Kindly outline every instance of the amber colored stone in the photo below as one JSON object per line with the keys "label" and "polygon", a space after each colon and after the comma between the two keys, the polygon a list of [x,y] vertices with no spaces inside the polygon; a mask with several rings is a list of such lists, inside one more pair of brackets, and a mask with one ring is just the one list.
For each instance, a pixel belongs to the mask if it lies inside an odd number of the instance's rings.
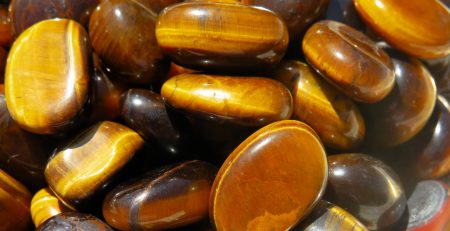
{"label": "amber colored stone", "polygon": [[289,40],[288,30],[283,20],[271,11],[240,4],[220,3],[208,1],[204,2],[187,2],[173,5],[166,8],[159,15],[156,28],[156,35],[158,42],[164,53],[171,57],[174,62],[185,67],[202,70],[227,71],[259,71],[267,68],[279,62],[285,53]]}
{"label": "amber colored stone", "polygon": [[325,188],[327,180],[327,170],[326,153],[318,137],[310,127],[299,121],[286,120],[284,121],[276,122],[262,128],[250,136],[233,151],[221,167],[214,182],[210,199],[210,218],[218,231],[229,230],[286,230],[293,227],[301,219],[309,213],[320,199]]}
{"label": "amber colored stone", "polygon": [[84,201],[88,200],[92,197],[111,181],[114,176],[125,164],[129,162],[137,151],[142,147],[144,142],[140,136],[135,132],[127,127],[117,123],[106,121],[92,126],[77,136],[67,145],[56,151],[49,161],[45,169],[45,177],[49,186],[56,195],[66,204],[72,207],[82,206]]}
{"label": "amber colored stone", "polygon": [[365,127],[364,120],[357,106],[347,97],[339,92],[332,86],[315,73],[309,66],[304,63],[297,61],[283,61],[274,72],[273,76],[278,80],[284,83],[290,90],[294,99],[294,111],[293,118],[303,121],[312,127],[318,134],[325,146],[336,149],[345,150],[356,148],[365,136]]}
{"label": "amber colored stone", "polygon": [[400,181],[396,173],[388,166],[381,161],[373,157],[363,154],[342,154],[336,155],[328,156],[329,176],[327,190],[325,196],[326,200],[341,207],[356,217],[370,230],[385,229],[397,223],[400,219],[406,207],[406,198]]}
{"label": "amber colored stone", "polygon": [[9,174],[23,183],[31,190],[38,189],[45,186],[44,169],[49,156],[55,146],[55,142],[50,138],[45,136],[33,134],[22,130],[18,125],[11,117],[7,109],[3,85],[0,85],[0,168],[8,172]]}
{"label": "amber colored stone", "polygon": [[355,0],[354,2],[357,10],[365,22],[379,35],[392,46],[410,55],[420,58],[436,58],[445,56],[450,54],[450,12],[448,8],[438,0],[379,0],[375,1],[371,0]]}
{"label": "amber colored stone", "polygon": [[239,124],[250,126],[262,126],[280,120],[291,118],[293,108],[292,103],[292,97],[289,91],[282,83],[268,78],[254,77],[218,76],[199,74],[183,74],[173,77],[164,83],[161,92],[162,98],[173,107],[191,114],[206,117],[221,119]]}
{"label": "amber colored stone", "polygon": [[344,230],[359,231],[369,231],[366,227],[352,215],[343,209],[326,201],[322,200],[316,205],[310,215],[305,218],[300,224],[293,229],[293,231],[318,231],[339,230],[346,231]]}
{"label": "amber colored stone", "polygon": [[159,230],[179,227],[194,223],[208,217],[208,204],[211,187],[217,170],[216,167],[208,163],[194,160],[177,164],[173,166],[164,167],[150,171],[145,175],[137,179],[126,182],[118,186],[108,194],[103,203],[103,214],[107,222],[115,228],[122,230]]}
{"label": "amber colored stone", "polygon": [[65,19],[51,19],[35,24],[19,36],[10,50],[6,68],[5,87],[8,109],[13,119],[24,129],[34,133],[43,134],[53,134],[58,132],[65,131],[73,126],[79,118],[88,99],[89,67],[89,46],[87,34],[81,25],[73,21]]}
{"label": "amber colored stone", "polygon": [[84,26],[87,26],[91,13],[100,1],[101,0],[41,0],[37,1],[31,0],[12,0],[10,6],[10,15],[14,33],[17,37],[18,36],[29,27],[36,23],[47,19],[64,18],[75,20]]}
{"label": "amber colored stone", "polygon": [[9,16],[8,7],[4,5],[0,5],[0,46],[5,47],[9,47],[11,44],[13,40],[11,21]]}
{"label": "amber colored stone", "polygon": [[98,218],[93,216],[89,214],[85,214],[76,212],[65,212],[52,217],[49,219],[36,229],[36,231],[56,231],[54,230],[63,231],[75,231],[73,230],[82,231],[113,231],[113,229]]}
{"label": "amber colored stone", "polygon": [[170,78],[181,74],[197,72],[196,70],[191,69],[183,67],[172,62],[171,65],[169,73],[166,80]]}
{"label": "amber colored stone", "polygon": [[28,230],[31,223],[30,214],[30,205],[31,195],[27,188],[15,179],[2,170],[0,168],[0,231],[7,231],[14,230],[21,231]]}
{"label": "amber colored stone", "polygon": [[327,9],[330,0],[240,0],[241,3],[253,5],[263,7],[271,10],[278,14],[285,21],[288,28],[289,33],[291,42],[300,42],[301,37],[312,24],[320,18],[323,17]]}
{"label": "amber colored stone", "polygon": [[422,181],[418,183],[416,188],[407,202],[409,211],[409,219],[407,231],[442,231],[447,230],[450,216],[450,188],[445,182],[430,180],[428,181]]}
{"label": "amber colored stone", "polygon": [[133,1],[125,0],[110,0],[108,1],[102,1],[92,14],[89,26],[89,33],[92,43],[93,48],[103,61],[106,67],[123,79],[130,82],[140,84],[145,84],[157,81],[164,77],[165,73],[168,69],[168,63],[164,59],[163,55],[157,43],[155,35],[155,24],[158,13],[150,4],[155,1],[137,0]]}
{"label": "amber colored stone", "polygon": [[169,111],[160,95],[148,90],[140,89],[129,89],[123,96],[121,110],[121,115],[127,125],[141,135],[146,141],[155,143],[166,152],[175,157],[188,154],[191,144],[188,132],[188,121],[185,119]]}
{"label": "amber colored stone", "polygon": [[59,200],[49,188],[43,188],[36,193],[33,197],[31,201],[31,208],[30,210],[33,222],[36,227],[40,226],[43,223],[50,218],[63,212],[67,212],[72,211]]}
{"label": "amber colored stone", "polygon": [[97,55],[94,55],[94,73],[91,80],[92,94],[90,107],[91,107],[90,117],[89,121],[116,120],[120,115],[120,100],[121,96],[126,90],[130,88],[128,85],[116,79],[112,78],[108,75],[108,72],[104,71],[104,68],[100,60]]}
{"label": "amber colored stone", "polygon": [[344,24],[334,21],[326,20],[317,23],[308,29],[302,43],[303,51],[308,62],[331,83],[352,99],[362,102],[373,103],[381,100],[391,91],[395,81],[395,75],[391,60],[388,55],[369,38],[360,32]]}
{"label": "amber colored stone", "polygon": [[398,145],[410,139],[418,133],[425,125],[432,114],[436,99],[436,86],[430,74],[421,62],[416,59],[407,57],[399,53],[391,52],[396,75],[395,82],[395,86],[391,93],[384,99],[376,104],[364,105],[361,108],[366,121],[367,129],[365,141],[369,146],[385,147]]}

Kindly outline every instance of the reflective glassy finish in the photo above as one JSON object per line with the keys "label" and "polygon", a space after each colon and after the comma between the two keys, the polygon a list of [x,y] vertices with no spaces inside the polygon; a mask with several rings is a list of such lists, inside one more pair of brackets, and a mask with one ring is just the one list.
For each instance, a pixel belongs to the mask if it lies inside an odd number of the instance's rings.
{"label": "reflective glassy finish", "polygon": [[15,230],[20,231],[29,230],[31,224],[30,213],[30,205],[31,195],[27,188],[18,181],[2,170],[0,168],[0,230],[3,231]]}
{"label": "reflective glassy finish", "polygon": [[279,62],[284,54],[289,41],[288,30],[283,20],[271,11],[240,4],[208,2],[189,2],[178,4],[165,8],[159,15],[156,28],[156,34],[158,42],[163,51],[172,58],[175,63],[192,69],[223,71],[259,71],[267,68]]}
{"label": "reflective glassy finish", "polygon": [[276,79],[284,83],[290,90],[294,99],[294,118],[305,122],[311,126],[319,135],[325,146],[342,150],[356,148],[364,137],[365,131],[365,127],[364,120],[356,105],[347,97],[339,92],[332,86],[315,73],[307,64],[297,61],[283,61],[272,74]]}
{"label": "reflective glassy finish", "polygon": [[387,228],[395,224],[401,218],[406,206],[406,200],[402,186],[398,177],[391,168],[376,158],[362,154],[342,154],[338,155],[328,156],[329,174],[327,190],[324,198],[329,201],[341,207],[359,219],[369,230],[383,229]]}
{"label": "reflective glassy finish", "polygon": [[425,125],[432,114],[436,99],[436,87],[433,79],[422,63],[416,59],[407,57],[399,53],[391,52],[390,54],[393,59],[396,77],[395,80],[395,86],[391,93],[384,99],[376,104],[368,105],[361,105],[362,112],[366,120],[367,130],[365,142],[370,146],[376,146],[380,147],[393,146],[403,143],[417,134]]}
{"label": "reflective glassy finish", "polygon": [[54,230],[63,231],[71,231],[75,230],[80,231],[112,231],[113,229],[98,218],[91,215],[75,212],[67,212],[54,216],[49,219],[36,229],[36,231],[56,231]]}
{"label": "reflective glassy finish", "polygon": [[365,22],[379,35],[392,46],[410,55],[420,58],[436,58],[445,56],[450,54],[450,11],[438,0],[379,0],[375,1],[371,0],[354,0],[355,5],[357,10]]}
{"label": "reflective glassy finish", "polygon": [[43,134],[52,134],[65,131],[75,126],[88,100],[89,86],[89,64],[90,48],[86,32],[81,25],[72,20],[62,19],[53,19],[40,22],[31,27],[19,36],[11,48],[6,68],[5,81],[5,89],[8,109],[13,119],[24,129],[34,133]]}
{"label": "reflective glassy finish", "polygon": [[373,103],[381,100],[390,92],[395,82],[394,71],[391,60],[388,55],[369,38],[360,32],[344,24],[334,21],[327,20],[316,23],[308,29],[302,43],[303,51],[308,62],[322,75],[331,83],[339,89],[345,94],[354,100],[367,103]]}
{"label": "reflective glassy finish", "polygon": [[11,0],[10,13],[14,33],[17,37],[25,30],[32,25],[43,20],[57,18],[63,18],[72,19],[80,23],[84,26],[87,26],[89,19],[91,13],[100,1],[101,0],[41,0],[37,1],[31,0]]}
{"label": "reflective glassy finish", "polygon": [[299,121],[285,120],[267,125],[250,136],[232,152],[220,169],[214,182],[210,199],[210,218],[218,231],[227,230],[285,230],[291,228],[311,211],[321,197],[327,181],[327,167],[325,151],[318,137],[310,127]]}
{"label": "reflective glassy finish", "polygon": [[30,210],[32,219],[35,226],[37,227],[50,218],[63,212],[73,211],[65,206],[54,194],[49,188],[43,188],[36,193],[33,197],[31,201],[31,206]]}
{"label": "reflective glassy finish", "polygon": [[170,154],[176,156],[181,156],[188,153],[192,144],[188,132],[188,121],[180,116],[169,111],[160,95],[148,90],[140,89],[129,89],[123,96],[122,100],[121,113],[122,117],[127,125],[139,133],[146,141],[155,143],[165,151]]}
{"label": "reflective glassy finish", "polygon": [[129,162],[137,151],[142,147],[144,142],[140,136],[135,132],[127,127],[114,122],[104,121],[93,126],[78,135],[65,146],[55,151],[48,163],[45,169],[45,177],[49,186],[56,195],[66,204],[72,207],[83,207],[85,202],[90,199],[103,188],[112,181],[115,175],[125,164]]}
{"label": "reflective glassy finish", "polygon": [[133,1],[123,0],[110,0],[106,1],[102,1],[92,14],[89,26],[89,33],[94,51],[98,54],[108,69],[117,76],[129,82],[140,84],[145,84],[160,80],[168,69],[169,63],[165,61],[155,37],[155,25],[158,12],[152,8],[152,1],[140,0]]}
{"label": "reflective glassy finish", "polygon": [[198,116],[218,119],[248,126],[262,126],[280,120],[291,118],[293,108],[292,103],[292,97],[288,89],[281,83],[272,79],[259,77],[218,76],[201,74],[184,74],[173,77],[164,83],[161,91],[161,95],[165,101],[175,108]]}
{"label": "reflective glassy finish", "polygon": [[194,223],[208,217],[208,204],[210,191],[217,169],[212,165],[208,163],[195,160],[153,170],[137,179],[126,182],[118,186],[109,193],[105,199],[103,205],[103,214],[107,222],[114,227],[123,230],[158,230],[179,227]]}
{"label": "reflective glassy finish", "polygon": [[301,37],[307,29],[310,26],[321,17],[323,16],[328,6],[329,0],[240,0],[241,3],[246,4],[263,7],[271,10],[278,14],[285,21],[289,31],[290,41],[296,43],[300,42]]}
{"label": "reflective glassy finish", "polygon": [[322,200],[316,205],[310,215],[309,215],[297,226],[292,230],[297,231],[329,231],[331,230],[336,231],[341,230],[343,231],[347,230],[356,231],[368,231],[368,229],[353,216],[349,213],[341,208],[326,201]]}

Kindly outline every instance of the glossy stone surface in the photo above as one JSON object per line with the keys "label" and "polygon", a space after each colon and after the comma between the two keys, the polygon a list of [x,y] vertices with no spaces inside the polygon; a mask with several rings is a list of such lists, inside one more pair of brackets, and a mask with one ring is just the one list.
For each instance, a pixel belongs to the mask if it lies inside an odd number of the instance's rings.
{"label": "glossy stone surface", "polygon": [[365,136],[365,127],[364,120],[357,106],[347,97],[339,92],[332,86],[315,73],[307,64],[297,61],[283,61],[277,68],[273,75],[276,79],[284,83],[290,90],[294,99],[294,118],[305,122],[315,130],[321,139],[325,146],[336,149],[345,150],[356,148]]}
{"label": "glossy stone surface", "polygon": [[432,181],[425,181],[419,182],[407,203],[410,214],[407,231],[436,231],[447,230],[450,216],[450,187],[443,182],[431,180]]}
{"label": "glossy stone surface", "polygon": [[175,108],[199,116],[228,121],[248,126],[262,126],[280,120],[291,118],[293,108],[292,103],[292,97],[288,89],[281,83],[272,79],[259,77],[218,76],[201,74],[184,74],[173,77],[164,83],[161,91],[161,95],[165,101]]}
{"label": "glossy stone surface", "polygon": [[367,130],[365,142],[371,146],[383,147],[401,144],[410,139],[422,129],[432,114],[436,98],[436,86],[431,76],[421,62],[416,59],[406,57],[398,53],[390,53],[394,63],[396,77],[395,80],[395,86],[391,93],[384,99],[378,103],[361,107],[363,115],[366,120]]}
{"label": "glossy stone surface", "polygon": [[90,121],[115,120],[120,116],[120,100],[121,96],[126,90],[130,88],[128,85],[116,79],[110,77],[111,75],[105,71],[103,66],[98,56],[94,55],[94,73],[91,77],[91,83],[92,91],[91,104]]}
{"label": "glossy stone surface", "polygon": [[289,31],[290,41],[296,43],[300,42],[301,37],[307,29],[310,26],[321,17],[323,17],[328,6],[329,0],[240,0],[241,3],[246,4],[263,7],[271,10],[278,14],[285,21]]}
{"label": "glossy stone surface", "polygon": [[100,1],[101,0],[39,0],[38,2],[33,0],[12,0],[10,7],[10,15],[14,33],[17,37],[18,36],[29,27],[36,23],[47,19],[62,18],[72,19],[82,24],[83,26],[87,26],[89,19],[91,13]]}
{"label": "glossy stone surface", "polygon": [[309,215],[297,226],[292,230],[297,231],[323,231],[338,230],[365,231],[369,230],[353,216],[349,213],[341,208],[326,201],[322,200],[316,205],[310,215]]}
{"label": "glossy stone surface", "polygon": [[370,0],[355,0],[354,2],[357,10],[365,22],[379,35],[392,46],[410,55],[420,58],[436,58],[445,56],[450,54],[450,11],[438,0],[380,0],[376,1]]}
{"label": "glossy stone surface", "polygon": [[33,197],[31,201],[31,206],[30,210],[32,219],[35,226],[37,227],[50,218],[63,212],[68,212],[72,210],[65,206],[54,194],[49,188],[43,188],[36,193]]}
{"label": "glossy stone surface", "polygon": [[5,5],[0,5],[0,46],[5,47],[9,47],[11,44],[13,40],[12,30],[11,26],[11,22],[8,11],[8,7]]}
{"label": "glossy stone surface", "polygon": [[5,82],[5,89],[8,109],[13,119],[24,129],[34,133],[43,134],[52,134],[64,131],[73,127],[79,118],[88,99],[89,85],[89,46],[87,34],[81,25],[74,21],[63,19],[54,19],[40,22],[34,25],[18,37],[10,51],[6,67]]}
{"label": "glossy stone surface", "polygon": [[286,120],[284,121],[276,122],[262,128],[250,136],[233,151],[221,167],[214,182],[210,199],[210,218],[218,231],[227,230],[285,230],[291,228],[311,211],[321,197],[327,181],[327,170],[326,153],[318,137],[310,127],[298,121]]}
{"label": "glossy stone surface", "polygon": [[32,189],[44,187],[45,183],[44,175],[44,169],[50,154],[55,146],[54,141],[48,137],[34,134],[22,130],[18,125],[11,117],[7,109],[3,85],[0,85],[0,168],[6,171],[12,176],[20,181]]}
{"label": "glossy stone surface", "polygon": [[212,165],[206,162],[198,161],[195,160],[153,170],[142,177],[124,183],[118,186],[108,194],[104,201],[103,208],[103,214],[107,222],[112,226],[121,230],[159,230],[184,226],[201,220],[208,217],[208,204],[210,191],[217,169]]}
{"label": "glossy stone surface", "polygon": [[103,61],[106,67],[123,79],[132,83],[145,84],[157,81],[163,77],[164,73],[168,67],[157,43],[155,35],[155,25],[158,12],[152,8],[152,1],[138,0],[134,1],[122,0],[111,0],[107,1],[102,1],[92,14],[89,26],[89,33],[93,48]]}
{"label": "glossy stone surface", "polygon": [[114,176],[125,164],[131,160],[134,155],[143,145],[143,140],[137,133],[127,127],[117,123],[106,121],[92,126],[77,136],[66,146],[56,151],[49,161],[45,169],[45,177],[49,186],[56,195],[66,204],[72,207],[83,205],[83,202],[91,198],[112,180]]}
{"label": "glossy stone surface", "polygon": [[19,182],[1,169],[0,170],[0,230],[4,231],[13,230],[21,231],[30,229],[31,220],[30,217],[30,205],[31,195],[27,188]]}
{"label": "glossy stone surface", "polygon": [[391,91],[395,81],[395,75],[391,60],[388,55],[369,38],[360,32],[344,24],[333,21],[326,20],[317,23],[308,29],[302,43],[303,51],[308,62],[330,82],[348,96],[357,101],[368,103],[373,103],[381,100]]}
{"label": "glossy stone surface", "polygon": [[164,53],[171,57],[174,62],[185,67],[202,70],[228,71],[259,71],[279,62],[285,53],[289,40],[288,30],[283,20],[271,11],[239,4],[208,2],[189,2],[178,4],[165,8],[159,15],[156,28],[156,34],[158,42]]}
{"label": "glossy stone surface", "polygon": [[165,151],[170,154],[176,156],[184,155],[185,152],[189,152],[190,146],[192,145],[188,132],[188,121],[181,118],[170,111],[169,111],[160,95],[148,90],[140,89],[129,89],[123,96],[121,110],[122,117],[127,125],[141,135],[146,141],[155,143]]}
{"label": "glossy stone surface", "polygon": [[99,219],[91,215],[75,212],[67,212],[54,216],[49,219],[36,229],[36,231],[54,231],[56,230],[61,231],[71,231],[75,230],[80,231],[94,231],[92,230],[101,231],[112,231],[113,229],[109,226]]}
{"label": "glossy stone surface", "polygon": [[327,190],[325,195],[325,199],[341,207],[356,217],[370,230],[383,229],[387,228],[393,225],[401,218],[406,206],[406,198],[401,184],[398,177],[391,168],[376,158],[363,154],[342,154],[336,155],[328,156],[329,174]]}

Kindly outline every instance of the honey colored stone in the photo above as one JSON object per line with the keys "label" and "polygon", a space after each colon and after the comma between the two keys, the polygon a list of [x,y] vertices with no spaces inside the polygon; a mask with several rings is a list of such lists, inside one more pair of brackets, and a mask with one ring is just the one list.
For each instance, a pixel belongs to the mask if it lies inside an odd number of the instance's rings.
{"label": "honey colored stone", "polygon": [[445,5],[438,0],[379,0],[375,1],[371,0],[355,0],[354,2],[357,10],[363,19],[377,34],[394,47],[410,55],[420,58],[434,58],[443,57],[450,54],[450,11]]}
{"label": "honey colored stone", "polygon": [[309,216],[304,220],[295,228],[292,230],[297,231],[319,231],[338,230],[347,231],[345,230],[358,231],[368,231],[368,229],[357,219],[349,213],[343,209],[333,204],[326,201],[322,200],[315,207]]}
{"label": "honey colored stone", "polygon": [[277,68],[273,74],[276,79],[284,83],[290,90],[294,99],[294,117],[309,124],[317,133],[326,146],[332,148],[342,150],[356,148],[365,136],[365,127],[364,120],[357,106],[347,97],[339,92],[332,86],[315,73],[309,66],[304,63],[297,61],[283,61]]}
{"label": "honey colored stone", "polygon": [[221,167],[214,182],[210,199],[210,218],[218,231],[233,230],[287,230],[291,228],[311,211],[321,197],[327,181],[327,164],[325,151],[318,137],[310,127],[299,121],[286,120],[271,124],[259,130],[250,136],[233,151]]}
{"label": "honey colored stone", "polygon": [[72,127],[79,118],[88,99],[89,67],[89,46],[87,34],[81,25],[73,21],[65,19],[52,19],[35,24],[19,36],[10,50],[6,68],[5,83],[5,90],[8,109],[12,117],[22,128],[31,132],[42,134],[52,134],[66,130]]}
{"label": "honey colored stone", "polygon": [[127,127],[117,123],[105,121],[91,127],[80,134],[76,137],[66,146],[56,151],[49,161],[45,170],[45,176],[49,186],[56,195],[66,204],[72,207],[82,204],[109,183],[117,172],[127,163],[128,163],[137,151],[142,147],[144,142],[140,136],[135,132]]}
{"label": "honey colored stone", "polygon": [[108,194],[103,203],[103,214],[107,222],[114,227],[121,230],[163,230],[171,228],[180,227],[194,223],[208,217],[208,204],[211,187],[217,170],[216,167],[206,162],[198,161],[194,160],[153,170],[138,179],[126,182],[118,186]]}
{"label": "honey colored stone", "polygon": [[292,97],[287,88],[281,83],[272,79],[257,77],[243,77],[217,76],[201,74],[183,74],[174,77],[165,82],[161,91],[161,95],[165,101],[169,103],[172,107],[188,112],[188,113],[205,117],[221,119],[248,126],[262,126],[276,121],[290,118],[292,113]]}
{"label": "honey colored stone", "polygon": [[331,83],[339,89],[345,94],[354,100],[367,103],[373,103],[379,101],[388,95],[394,86],[395,76],[391,60],[388,55],[369,38],[360,32],[344,24],[334,21],[326,20],[317,23],[308,29],[302,43],[303,51],[309,63]]}
{"label": "honey colored stone", "polygon": [[48,219],[63,212],[72,211],[59,200],[49,188],[45,188],[38,191],[33,197],[31,201],[31,214],[34,225],[37,227],[39,226]]}
{"label": "honey colored stone", "polygon": [[170,56],[175,63],[190,68],[204,70],[239,71],[237,70],[253,71],[263,69],[279,62],[285,53],[289,40],[288,30],[283,20],[271,11],[240,4],[205,1],[201,2],[196,1],[177,4],[165,8],[159,15],[156,28],[156,35],[159,45],[166,54]]}
{"label": "honey colored stone", "polygon": [[19,182],[2,170],[0,168],[0,230],[3,231],[15,230],[20,231],[28,230],[31,223],[30,214],[30,205],[31,195],[27,188]]}

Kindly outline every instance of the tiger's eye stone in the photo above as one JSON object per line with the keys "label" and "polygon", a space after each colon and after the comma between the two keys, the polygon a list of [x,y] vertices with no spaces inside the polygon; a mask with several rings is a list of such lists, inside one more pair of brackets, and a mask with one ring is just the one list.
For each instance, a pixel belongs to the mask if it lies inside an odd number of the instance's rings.
{"label": "tiger's eye stone", "polygon": [[168,70],[168,63],[166,64],[162,53],[157,43],[155,35],[155,24],[158,13],[151,4],[153,1],[139,0],[134,1],[122,0],[108,0],[100,3],[92,15],[89,26],[89,33],[92,43],[93,48],[103,61],[106,67],[110,69],[112,73],[116,73],[121,78],[132,83],[145,84],[156,81],[164,76],[164,72]]}
{"label": "tiger's eye stone", "polygon": [[31,214],[34,225],[38,227],[43,223],[50,218],[63,212],[68,212],[72,210],[65,206],[54,194],[49,188],[43,188],[36,193],[33,197],[31,201]]}
{"label": "tiger's eye stone", "polygon": [[388,166],[376,158],[362,154],[342,154],[336,155],[328,156],[329,174],[327,190],[325,195],[325,199],[341,207],[355,216],[370,230],[385,229],[395,224],[401,218],[406,206],[406,198],[402,186],[396,173]]}
{"label": "tiger's eye stone", "polygon": [[338,230],[365,231],[369,230],[353,216],[343,209],[326,201],[322,200],[316,205],[310,215],[300,223],[297,227],[292,230],[297,231],[321,231]]}
{"label": "tiger's eye stone", "polygon": [[370,146],[376,146],[380,147],[393,146],[403,143],[417,134],[425,125],[432,114],[436,99],[436,87],[433,79],[421,62],[416,59],[410,58],[399,53],[391,52],[396,75],[395,82],[395,86],[391,93],[384,99],[376,104],[368,105],[362,105],[361,109],[366,120],[367,130],[365,142]]}
{"label": "tiger's eye stone", "polygon": [[379,35],[386,41],[394,47],[410,55],[420,58],[436,58],[445,56],[450,54],[450,12],[448,8],[438,0],[380,0],[376,1],[370,0],[355,0],[354,2],[357,10],[365,22]]}
{"label": "tiger's eye stone", "polygon": [[36,231],[56,231],[54,230],[63,231],[71,231],[75,230],[80,231],[112,231],[113,229],[109,226],[99,219],[91,215],[75,212],[65,212],[52,217],[49,219],[36,229]]}
{"label": "tiger's eye stone", "polygon": [[8,47],[12,44],[13,38],[11,26],[11,22],[8,11],[8,6],[4,5],[0,5],[0,46],[4,47]]}
{"label": "tiger's eye stone", "polygon": [[310,127],[300,121],[284,120],[267,125],[250,136],[233,151],[221,167],[214,182],[210,199],[210,218],[218,231],[229,230],[286,230],[292,228],[297,222],[308,214],[320,199],[325,188],[327,180],[327,170],[326,153],[318,137]]}
{"label": "tiger's eye stone", "polygon": [[164,53],[170,56],[175,63],[190,68],[202,70],[225,71],[259,71],[267,68],[279,62],[285,53],[289,40],[288,30],[283,20],[272,11],[240,4],[208,2],[189,2],[178,4],[165,8],[159,15],[156,28],[156,35],[158,42]]}
{"label": "tiger's eye stone", "polygon": [[410,215],[409,218],[408,227],[407,231],[436,231],[447,230],[446,226],[448,227],[450,215],[450,187],[446,184],[439,181],[430,180],[428,181],[422,181],[418,183],[416,188],[407,202]]}
{"label": "tiger's eye stone", "polygon": [[30,223],[31,225],[30,212],[30,205],[31,195],[27,188],[19,182],[2,170],[0,168],[0,230],[4,231],[15,230],[19,231],[28,230]]}
{"label": "tiger's eye stone", "polygon": [[284,83],[290,89],[294,99],[294,117],[309,124],[318,134],[325,146],[342,150],[351,149],[357,147],[364,137],[365,133],[365,127],[364,120],[357,106],[347,97],[336,90],[304,63],[297,61],[283,61],[277,68],[273,74],[276,79]]}
{"label": "tiger's eye stone", "polygon": [[381,100],[392,90],[395,80],[395,75],[391,60],[388,55],[369,38],[360,32],[344,24],[334,21],[326,20],[317,23],[308,29],[302,43],[303,51],[308,62],[331,83],[339,89],[345,94],[354,100],[367,103],[373,103]]}
{"label": "tiger's eye stone", "polygon": [[87,200],[109,183],[113,177],[126,163],[130,161],[136,152],[142,147],[144,142],[140,136],[135,132],[127,127],[117,123],[106,121],[97,124],[84,131],[76,137],[66,146],[56,151],[49,161],[45,169],[45,177],[49,186],[56,195],[66,204],[72,207],[83,204],[83,200]]}
{"label": "tiger's eye stone", "polygon": [[12,118],[24,129],[31,132],[41,134],[52,134],[66,130],[74,126],[79,118],[88,99],[89,67],[89,45],[86,33],[82,26],[74,21],[63,19],[52,19],[35,24],[19,36],[11,48],[6,68],[5,83],[7,106]]}
{"label": "tiger's eye stone", "polygon": [[15,35],[18,36],[28,28],[34,24],[47,19],[60,18],[65,18],[74,20],[85,26],[87,26],[91,13],[100,1],[101,0],[39,0],[38,2],[33,0],[12,0],[10,6],[10,14],[13,30]]}
{"label": "tiger's eye stone", "polygon": [[161,95],[165,101],[169,103],[172,107],[185,111],[191,114],[221,119],[239,124],[250,126],[262,126],[276,121],[290,118],[292,114],[292,97],[289,91],[282,83],[268,78],[254,77],[217,76],[201,74],[183,74],[174,77],[165,82],[161,91]]}
{"label": "tiger's eye stone", "polygon": [[196,222],[208,217],[208,204],[211,187],[217,170],[214,166],[206,162],[198,161],[193,161],[185,162],[168,167],[164,167],[151,171],[141,178],[124,183],[118,186],[108,194],[104,201],[103,208],[103,214],[107,222],[115,228],[122,230],[159,230],[179,227]]}
{"label": "tiger's eye stone", "polygon": [[149,142],[154,142],[165,151],[170,154],[176,156],[184,155],[190,148],[191,144],[187,128],[189,122],[169,111],[160,95],[157,94],[148,90],[140,89],[131,89],[123,95],[123,100],[121,109],[122,117],[127,125],[139,133],[143,138]]}
{"label": "tiger's eye stone", "polygon": [[0,168],[9,173],[9,174],[23,183],[31,190],[38,189],[45,186],[44,169],[49,156],[55,146],[54,141],[50,138],[46,136],[38,135],[27,132],[21,129],[15,121],[11,117],[7,109],[3,85],[0,85]]}
{"label": "tiger's eye stone", "polygon": [[291,42],[300,42],[301,37],[307,29],[310,26],[317,20],[324,15],[326,10],[328,6],[329,0],[240,0],[242,3],[251,5],[264,7],[273,11],[279,15],[285,21],[288,28],[289,33]]}

